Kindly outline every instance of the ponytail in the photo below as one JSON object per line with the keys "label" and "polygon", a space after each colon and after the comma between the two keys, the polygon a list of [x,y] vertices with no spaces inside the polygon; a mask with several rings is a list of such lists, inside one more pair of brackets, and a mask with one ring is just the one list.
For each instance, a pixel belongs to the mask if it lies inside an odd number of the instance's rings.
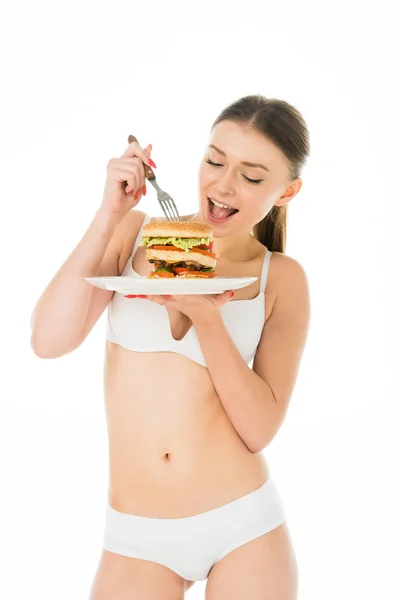
{"label": "ponytail", "polygon": [[265,217],[253,227],[253,232],[254,237],[272,252],[278,252],[285,253],[286,247],[287,214],[287,204],[282,206],[276,206],[275,204]]}

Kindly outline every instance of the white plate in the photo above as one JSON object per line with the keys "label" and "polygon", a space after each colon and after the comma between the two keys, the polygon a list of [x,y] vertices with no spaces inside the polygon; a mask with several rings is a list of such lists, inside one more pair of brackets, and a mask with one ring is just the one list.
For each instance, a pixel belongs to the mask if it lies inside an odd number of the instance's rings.
{"label": "white plate", "polygon": [[84,279],[94,286],[124,294],[178,294],[182,295],[191,294],[217,294],[222,293],[227,290],[233,290],[245,287],[249,285],[258,279],[257,277],[216,277],[208,279],[183,279],[178,278],[172,279],[168,278],[162,279],[150,279],[140,276],[113,276],[111,277],[88,277]]}

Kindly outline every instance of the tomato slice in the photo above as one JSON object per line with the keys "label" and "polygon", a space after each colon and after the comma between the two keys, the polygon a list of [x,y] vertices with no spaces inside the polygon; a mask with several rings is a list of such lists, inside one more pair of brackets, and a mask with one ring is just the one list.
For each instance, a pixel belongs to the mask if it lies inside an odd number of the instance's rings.
{"label": "tomato slice", "polygon": [[148,246],[149,249],[164,250],[173,251],[177,251],[182,252],[183,250],[172,245],[155,245],[153,246]]}
{"label": "tomato slice", "polygon": [[179,276],[195,275],[195,277],[206,278],[214,277],[216,272],[212,271],[204,272],[193,269],[186,268],[182,267],[172,267],[172,270]]}
{"label": "tomato slice", "polygon": [[211,251],[213,251],[214,246],[214,242],[210,242],[210,244],[209,245],[201,244],[197,246],[198,248],[205,249]]}
{"label": "tomato slice", "polygon": [[210,251],[208,251],[201,249],[197,247],[193,247],[195,248],[192,248],[192,252],[197,252],[207,256],[211,256],[213,258],[217,259],[218,257],[218,255]]}
{"label": "tomato slice", "polygon": [[171,267],[174,272],[178,274],[185,273],[195,272],[195,269],[190,269],[186,267]]}
{"label": "tomato slice", "polygon": [[159,277],[166,278],[173,278],[175,277],[174,273],[169,272],[160,270],[161,271],[155,271],[150,274],[149,277],[154,278],[161,278]]}

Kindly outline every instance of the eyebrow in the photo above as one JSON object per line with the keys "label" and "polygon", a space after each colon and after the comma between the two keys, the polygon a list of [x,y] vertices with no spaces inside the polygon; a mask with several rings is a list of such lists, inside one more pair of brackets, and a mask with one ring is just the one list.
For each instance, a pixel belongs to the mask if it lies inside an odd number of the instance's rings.
{"label": "eyebrow", "polygon": [[[241,161],[241,164],[252,167],[258,167],[263,169],[269,172],[269,169],[265,166],[259,163],[254,163],[246,161]],[[210,143],[209,147],[214,149],[221,154],[226,157],[226,153],[216,147],[215,145],[211,144]]]}

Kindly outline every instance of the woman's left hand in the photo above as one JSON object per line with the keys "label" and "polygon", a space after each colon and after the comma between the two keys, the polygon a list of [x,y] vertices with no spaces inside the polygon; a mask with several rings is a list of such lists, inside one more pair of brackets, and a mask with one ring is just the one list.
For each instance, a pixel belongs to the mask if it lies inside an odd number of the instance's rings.
{"label": "woman's left hand", "polygon": [[[225,304],[231,300],[235,293],[232,289],[220,294],[212,294],[172,295],[139,295],[137,297],[152,301],[164,306],[178,310],[190,318],[194,324],[198,320],[206,318],[219,310]],[[132,295],[128,295],[125,297],[136,297]]]}

